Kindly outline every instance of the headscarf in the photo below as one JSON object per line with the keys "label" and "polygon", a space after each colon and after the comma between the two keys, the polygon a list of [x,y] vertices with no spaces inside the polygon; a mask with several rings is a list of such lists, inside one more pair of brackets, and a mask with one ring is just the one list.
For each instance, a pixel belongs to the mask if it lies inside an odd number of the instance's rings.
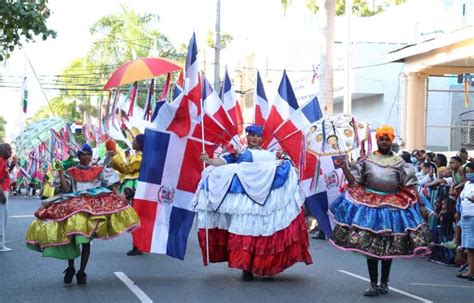
{"label": "headscarf", "polygon": [[135,139],[140,147],[140,150],[143,150],[145,138],[145,135],[144,134],[140,134],[136,136]]}
{"label": "headscarf", "polygon": [[80,160],[81,155],[85,152],[87,152],[91,154],[91,156],[93,152],[91,146],[86,143],[82,145],[81,150],[80,148],[77,152],[77,156]]}
{"label": "headscarf", "polygon": [[376,139],[379,140],[379,138],[384,136],[388,136],[393,143],[395,136],[394,128],[390,126],[384,125],[383,126],[376,129]]}
{"label": "headscarf", "polygon": [[107,139],[105,143],[105,146],[107,151],[111,151],[115,152],[116,150],[116,144],[114,140],[112,139]]}
{"label": "headscarf", "polygon": [[261,137],[263,134],[263,127],[259,125],[253,124],[246,127],[245,130],[248,135],[256,135]]}

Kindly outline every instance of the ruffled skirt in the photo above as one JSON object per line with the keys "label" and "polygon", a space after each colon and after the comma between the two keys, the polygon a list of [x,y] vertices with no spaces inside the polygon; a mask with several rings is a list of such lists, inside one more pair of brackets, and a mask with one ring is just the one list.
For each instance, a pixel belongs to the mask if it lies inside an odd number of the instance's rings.
{"label": "ruffled skirt", "polygon": [[[391,194],[385,195],[366,191],[364,187],[360,186],[355,188],[351,188],[341,195],[332,203],[330,210],[333,214],[336,224],[330,240],[333,245],[340,249],[358,252],[371,257],[384,259],[399,258],[408,258],[428,253],[428,247],[430,240],[430,233],[421,216],[419,206],[416,200],[416,193],[408,188],[404,188],[397,194]],[[369,195],[372,199],[368,200]]]}
{"label": "ruffled skirt", "polygon": [[60,259],[74,259],[80,255],[80,251],[79,244],[88,243],[94,238],[105,239],[109,239],[118,236],[127,231],[131,231],[139,225],[139,219],[137,214],[133,208],[121,200],[112,192],[103,191],[95,195],[84,194],[69,198],[63,201],[50,204],[39,208],[35,213],[36,219],[29,225],[26,237],[26,245],[31,249],[40,252],[47,257],[52,257]]}
{"label": "ruffled skirt", "polygon": [[[299,262],[303,262],[308,265],[313,263],[309,250],[308,234],[302,205],[304,200],[299,190],[296,172],[290,171],[287,179],[278,186],[273,187],[264,203],[257,203],[244,193],[232,190],[228,192],[216,211],[211,206],[206,204],[206,192],[202,190],[198,193],[196,209],[198,213],[199,243],[202,252],[204,265],[215,262],[228,262],[228,267],[249,271],[257,275],[270,276],[277,274]],[[206,241],[206,226],[208,230],[209,260],[207,260]]]}

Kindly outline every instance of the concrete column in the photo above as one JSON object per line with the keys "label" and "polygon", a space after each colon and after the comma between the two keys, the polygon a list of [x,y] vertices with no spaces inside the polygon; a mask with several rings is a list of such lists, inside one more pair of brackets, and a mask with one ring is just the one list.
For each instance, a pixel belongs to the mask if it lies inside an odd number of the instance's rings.
{"label": "concrete column", "polygon": [[425,148],[426,142],[426,118],[425,114],[426,106],[426,85],[427,75],[418,73],[407,73],[406,110],[406,148],[409,152],[414,149],[421,149]]}
{"label": "concrete column", "polygon": [[403,140],[403,144],[401,147],[402,149],[406,149],[406,138],[407,130],[406,132],[407,126],[406,127],[407,115],[407,75],[403,73],[400,76],[400,86],[401,90],[400,99],[400,131],[399,135],[402,140]]}

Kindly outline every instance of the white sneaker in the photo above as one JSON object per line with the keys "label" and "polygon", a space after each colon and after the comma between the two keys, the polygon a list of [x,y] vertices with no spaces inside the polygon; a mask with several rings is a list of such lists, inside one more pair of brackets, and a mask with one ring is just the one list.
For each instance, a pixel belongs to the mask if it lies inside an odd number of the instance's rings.
{"label": "white sneaker", "polygon": [[7,252],[12,251],[12,249],[5,246],[1,246],[3,247],[0,247],[0,252]]}

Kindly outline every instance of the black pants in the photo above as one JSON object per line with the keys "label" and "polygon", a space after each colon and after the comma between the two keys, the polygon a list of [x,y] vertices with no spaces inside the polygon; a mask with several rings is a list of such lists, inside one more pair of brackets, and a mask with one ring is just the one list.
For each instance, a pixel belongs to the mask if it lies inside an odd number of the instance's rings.
{"label": "black pants", "polygon": [[[367,262],[369,273],[371,284],[377,284],[378,280],[378,259],[371,258],[367,258]],[[382,265],[381,274],[381,283],[388,283],[389,273],[390,275],[390,270],[392,262],[392,259],[384,259],[382,260],[381,261]]]}

